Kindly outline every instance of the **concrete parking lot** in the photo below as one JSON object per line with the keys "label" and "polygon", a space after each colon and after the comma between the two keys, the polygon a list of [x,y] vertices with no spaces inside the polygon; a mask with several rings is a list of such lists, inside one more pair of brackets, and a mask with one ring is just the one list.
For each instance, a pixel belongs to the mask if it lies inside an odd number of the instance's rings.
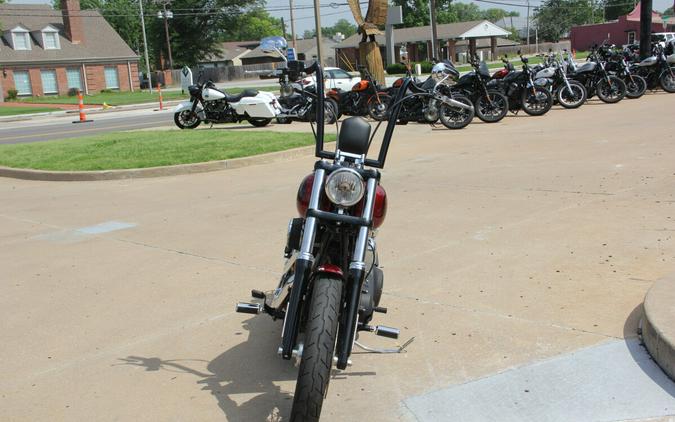
{"label": "concrete parking lot", "polygon": [[[577,110],[554,109],[542,118],[511,115],[499,124],[474,123],[460,132],[411,124],[398,127],[382,180],[389,197],[388,217],[377,238],[386,279],[383,303],[390,313],[376,316],[376,322],[401,328],[400,341],[361,336],[365,344],[391,347],[415,336],[406,353],[394,355],[355,354],[352,367],[333,376],[323,412],[326,421],[457,420],[527,421],[638,420],[668,421],[675,412],[675,388],[647,358],[636,339],[642,299],[655,279],[674,271],[675,243],[675,135],[672,122],[674,95],[651,93],[641,99],[608,105],[593,101]],[[0,420],[23,421],[217,421],[284,420],[291,407],[296,368],[276,356],[281,325],[264,316],[234,314],[234,302],[247,299],[251,288],[268,289],[275,285],[281,268],[287,220],[295,215],[296,185],[312,169],[313,157],[218,172],[151,179],[98,182],[35,182],[0,178],[0,374]]]}

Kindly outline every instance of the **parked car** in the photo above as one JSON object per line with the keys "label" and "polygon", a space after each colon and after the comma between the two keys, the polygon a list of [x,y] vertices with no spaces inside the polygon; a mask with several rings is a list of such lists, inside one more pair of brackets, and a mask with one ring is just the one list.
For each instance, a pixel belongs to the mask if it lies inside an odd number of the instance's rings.
{"label": "parked car", "polygon": [[[340,89],[350,91],[354,85],[363,79],[359,76],[355,76],[342,69],[335,67],[324,67],[325,85],[326,89]],[[305,85],[313,85],[315,82],[315,75],[311,75],[304,78],[301,82]],[[379,85],[385,81],[377,81]]]}

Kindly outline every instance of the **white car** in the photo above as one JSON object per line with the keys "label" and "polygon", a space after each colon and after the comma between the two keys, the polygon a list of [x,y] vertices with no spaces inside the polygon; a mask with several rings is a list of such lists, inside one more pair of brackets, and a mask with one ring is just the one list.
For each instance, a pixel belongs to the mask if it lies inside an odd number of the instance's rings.
{"label": "white car", "polygon": [[[350,91],[355,84],[361,81],[361,76],[354,76],[342,69],[335,67],[326,67],[323,69],[325,77],[325,87],[328,89],[340,89]],[[311,85],[315,83],[316,79],[314,75],[306,76],[302,81],[303,85]]]}

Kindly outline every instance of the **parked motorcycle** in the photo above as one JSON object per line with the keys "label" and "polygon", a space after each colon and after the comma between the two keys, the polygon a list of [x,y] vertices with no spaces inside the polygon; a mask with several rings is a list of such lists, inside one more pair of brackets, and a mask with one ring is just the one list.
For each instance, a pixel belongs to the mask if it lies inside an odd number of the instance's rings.
{"label": "parked motorcycle", "polygon": [[523,65],[521,71],[512,71],[507,74],[501,79],[492,79],[488,85],[490,88],[500,90],[508,99],[508,107],[511,112],[516,113],[521,109],[530,115],[537,116],[542,115],[548,112],[552,106],[553,102],[553,98],[551,93],[546,87],[535,84],[534,79],[534,71],[529,65],[529,59],[523,56],[519,54]]}
{"label": "parked motorcycle", "polygon": [[597,52],[594,48],[590,53],[586,62],[578,66],[568,53],[566,58],[568,77],[581,83],[585,86],[589,99],[597,94],[599,99],[606,103],[616,103],[622,100],[626,94],[626,84],[622,79],[615,75],[608,73],[605,67],[605,62],[598,56]]}
{"label": "parked motorcycle", "polygon": [[[400,81],[408,82],[404,98],[402,102],[398,120],[400,124],[406,124],[410,121],[432,124],[439,120],[447,129],[461,129],[470,123],[474,115],[474,107],[470,100],[459,91],[452,87],[460,74],[449,61],[435,63],[430,76],[422,83],[410,77]],[[396,81],[390,91],[392,97],[401,90],[403,82]],[[408,64],[408,75],[412,74]]]}
{"label": "parked motorcycle", "polygon": [[534,81],[536,86],[544,86],[550,91],[554,99],[563,107],[569,109],[579,108],[586,100],[587,96],[585,87],[577,81],[571,80],[566,76],[566,65],[559,53],[557,55],[550,51],[548,55],[544,55],[544,61],[542,65],[534,68],[535,74]]}
{"label": "parked motorcycle", "polygon": [[659,43],[655,43],[652,48],[653,55],[637,63],[638,74],[646,79],[648,88],[655,89],[659,86],[665,91],[671,93],[675,93],[675,53],[667,56],[665,50]]}
{"label": "parked motorcycle", "polygon": [[271,93],[248,89],[238,94],[232,95],[218,89],[212,81],[189,86],[190,100],[182,102],[174,109],[174,122],[180,129],[194,129],[202,123],[238,123],[242,121],[247,121],[254,126],[261,127],[268,125],[272,119],[279,115],[281,108],[275,96]]}
{"label": "parked motorcycle", "polygon": [[459,78],[453,90],[460,92],[471,100],[474,106],[475,112],[479,119],[487,123],[492,123],[497,122],[504,118],[508,112],[509,106],[509,102],[507,98],[496,86],[492,88],[488,86],[491,79],[489,71],[485,62],[480,62],[474,57],[470,61],[475,70],[469,72]]}
{"label": "parked motorcycle", "polygon": [[[300,361],[290,421],[318,421],[334,367],[342,371],[349,365],[353,346],[365,347],[357,339],[358,333],[367,332],[394,339],[399,337],[399,329],[370,324],[375,312],[386,313],[387,309],[380,306],[383,288],[383,273],[379,263],[375,234],[385,220],[387,208],[387,195],[380,183],[381,173],[401,107],[401,99],[407,90],[407,80],[393,103],[377,160],[367,157],[372,138],[370,125],[363,117],[348,117],[340,126],[336,151],[324,151],[324,96],[317,95],[316,161],[313,171],[300,182],[296,201],[299,217],[290,220],[284,254],[286,263],[277,289],[266,291],[253,290],[254,303],[237,303],[236,311],[251,314],[268,313],[273,319],[283,321],[281,344],[277,352],[283,359]],[[321,67],[316,63],[305,71],[317,74],[317,93],[323,93],[323,76]]]}
{"label": "parked motorcycle", "polygon": [[378,86],[376,82],[366,68],[361,67],[362,79],[352,87],[351,91],[347,91],[337,88],[329,90],[327,94],[328,98],[334,100],[338,105],[338,116],[344,115],[353,116],[369,116],[375,120],[382,120],[386,118],[387,113],[387,109],[391,99],[389,95],[383,88]]}
{"label": "parked motorcycle", "polygon": [[608,46],[604,45],[598,49],[599,56],[606,62],[605,66],[607,71],[611,74],[623,79],[626,85],[626,97],[630,99],[640,98],[645,92],[647,88],[647,81],[636,73],[637,65],[631,66],[628,62],[632,56],[631,52],[627,49],[619,50],[614,46]]}

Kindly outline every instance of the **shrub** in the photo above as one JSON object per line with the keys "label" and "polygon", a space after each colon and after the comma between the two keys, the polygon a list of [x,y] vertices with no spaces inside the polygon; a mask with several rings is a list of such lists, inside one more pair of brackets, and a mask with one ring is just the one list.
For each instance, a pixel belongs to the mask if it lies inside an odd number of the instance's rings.
{"label": "shrub", "polygon": [[102,93],[113,93],[113,90],[109,89],[103,89],[99,92]]}
{"label": "shrub", "polygon": [[[387,66],[386,70],[388,74],[404,74],[406,71],[406,66],[400,63],[392,64]],[[430,73],[433,66],[432,62],[424,61],[419,63],[421,66],[421,71],[424,75],[424,73]],[[412,70],[415,71],[415,67],[416,63],[411,63]]]}
{"label": "shrub", "polygon": [[77,96],[79,92],[79,89],[77,88],[70,88],[67,93],[68,96],[71,97]]}
{"label": "shrub", "polygon": [[18,97],[18,91],[15,89],[9,89],[7,93],[7,100],[16,100]]}

